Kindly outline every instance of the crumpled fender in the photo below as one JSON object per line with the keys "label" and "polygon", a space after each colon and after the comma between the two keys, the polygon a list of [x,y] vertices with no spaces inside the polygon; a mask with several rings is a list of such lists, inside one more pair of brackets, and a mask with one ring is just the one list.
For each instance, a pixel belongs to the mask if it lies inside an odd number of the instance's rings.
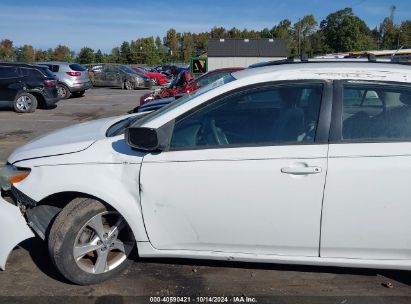
{"label": "crumpled fender", "polygon": [[0,264],[0,269],[4,270],[6,263],[8,257],[13,248],[21,242],[29,238],[34,237],[34,234],[28,226],[25,219],[21,213],[18,207],[6,201],[0,196]]}

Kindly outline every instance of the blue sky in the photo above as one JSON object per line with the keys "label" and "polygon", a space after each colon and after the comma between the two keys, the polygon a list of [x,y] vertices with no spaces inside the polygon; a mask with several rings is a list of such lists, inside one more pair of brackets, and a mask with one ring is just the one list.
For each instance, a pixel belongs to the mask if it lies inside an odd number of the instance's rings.
{"label": "blue sky", "polygon": [[15,45],[30,44],[37,48],[45,48],[54,47],[59,44],[64,44],[78,51],[83,45],[109,52],[113,46],[118,46],[124,40],[130,41],[140,37],[153,35],[163,37],[168,29],[172,27],[181,32],[189,31],[194,32],[208,31],[214,26],[234,27],[259,30],[265,27],[270,28],[282,19],[287,18],[294,22],[300,17],[309,14],[314,14],[318,22],[325,18],[329,13],[345,7],[352,7],[355,14],[364,19],[370,27],[374,27],[389,15],[389,7],[394,4],[397,8],[395,22],[411,18],[411,0],[285,0],[281,1],[273,0],[205,0],[201,1],[173,0],[139,0],[105,1],[81,0],[59,1],[0,0],[0,39],[8,38],[14,41]]}

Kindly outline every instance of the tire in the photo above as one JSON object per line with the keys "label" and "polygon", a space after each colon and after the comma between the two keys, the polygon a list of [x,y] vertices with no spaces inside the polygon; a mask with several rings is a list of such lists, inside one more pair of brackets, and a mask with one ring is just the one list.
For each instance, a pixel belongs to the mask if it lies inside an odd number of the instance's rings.
{"label": "tire", "polygon": [[71,94],[75,97],[80,97],[84,96],[85,92],[85,90],[81,90],[83,91],[74,92]]}
{"label": "tire", "polygon": [[158,84],[158,80],[155,78],[151,78],[151,85],[153,86],[157,86]]}
{"label": "tire", "polygon": [[16,97],[14,102],[13,105],[14,111],[18,113],[30,113],[34,112],[37,108],[38,107],[38,103],[37,98],[33,95],[29,93],[21,93]]}
{"label": "tire", "polygon": [[123,89],[124,88],[126,90],[133,90],[134,88],[134,84],[128,80],[127,79],[124,83]]}
{"label": "tire", "polygon": [[69,89],[66,85],[59,83],[57,86],[57,92],[60,99],[68,99],[71,95],[71,93]]}
{"label": "tire", "polygon": [[[59,213],[50,230],[48,241],[49,254],[54,265],[65,278],[74,283],[81,285],[86,285],[98,283],[109,279],[123,272],[129,265],[136,246],[134,238],[125,220],[115,211],[106,207],[105,205],[95,199],[87,198],[77,198],[72,201]],[[82,249],[87,246],[86,250]],[[113,229],[117,226],[117,230]]]}

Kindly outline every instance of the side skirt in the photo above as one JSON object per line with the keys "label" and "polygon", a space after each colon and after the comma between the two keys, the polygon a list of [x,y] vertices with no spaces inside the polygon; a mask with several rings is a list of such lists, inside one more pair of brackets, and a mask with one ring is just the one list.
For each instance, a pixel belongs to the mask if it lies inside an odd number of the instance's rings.
{"label": "side skirt", "polygon": [[359,259],[339,258],[303,257],[260,254],[234,253],[214,251],[173,250],[160,250],[153,248],[149,242],[137,242],[138,251],[140,257],[160,258],[181,258],[194,259],[213,260],[232,261],[262,263],[289,264],[298,265],[327,266],[365,268],[388,269],[411,270],[411,260],[371,260]]}

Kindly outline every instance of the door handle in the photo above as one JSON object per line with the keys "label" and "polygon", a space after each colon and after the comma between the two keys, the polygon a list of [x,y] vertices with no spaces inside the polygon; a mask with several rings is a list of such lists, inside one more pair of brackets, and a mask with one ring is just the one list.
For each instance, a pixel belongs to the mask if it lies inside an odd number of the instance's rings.
{"label": "door handle", "polygon": [[322,169],[321,167],[313,166],[308,166],[306,167],[285,167],[281,168],[281,172],[286,174],[299,175],[316,174],[321,173]]}

